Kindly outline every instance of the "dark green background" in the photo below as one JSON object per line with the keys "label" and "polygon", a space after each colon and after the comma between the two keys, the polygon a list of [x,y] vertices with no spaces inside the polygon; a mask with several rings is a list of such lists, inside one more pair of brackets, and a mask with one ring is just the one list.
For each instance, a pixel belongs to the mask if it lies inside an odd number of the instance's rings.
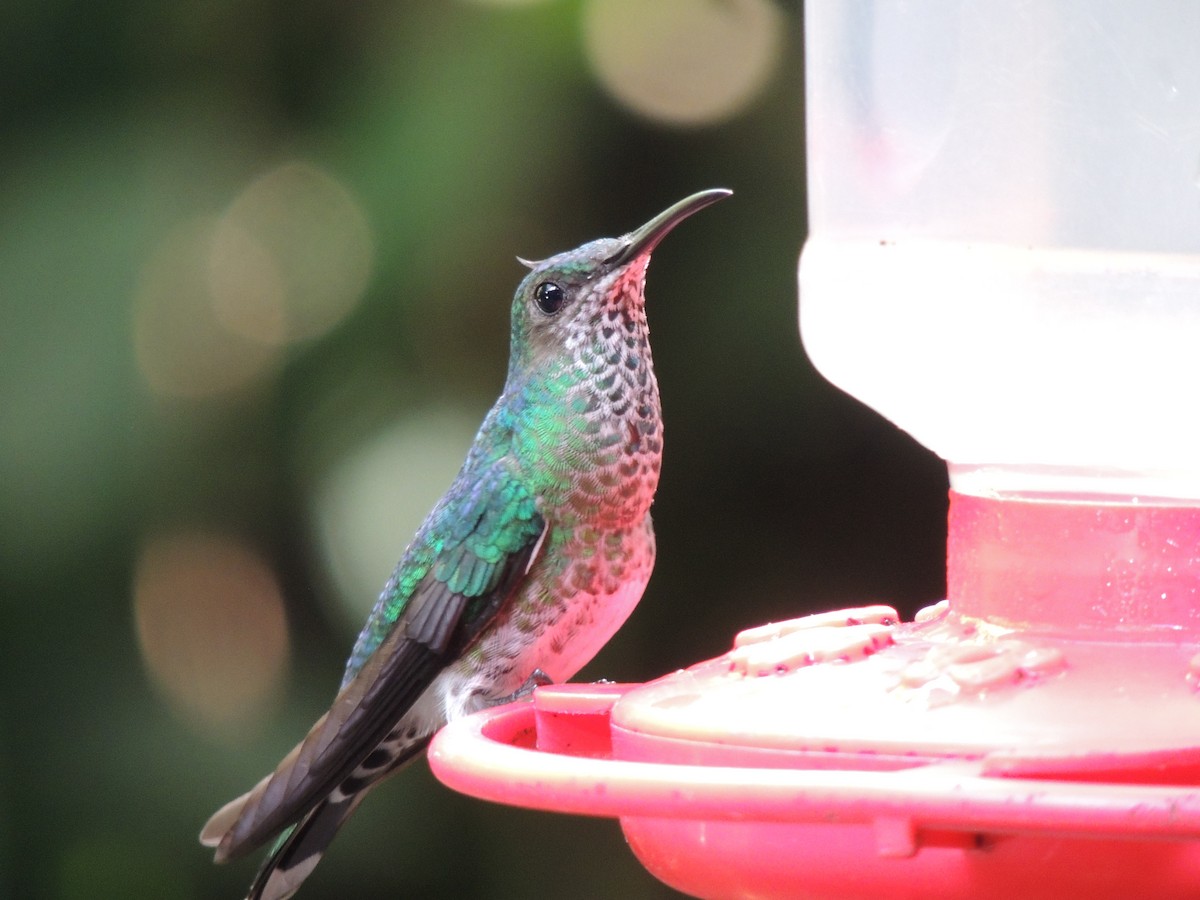
{"label": "dark green background", "polygon": [[[805,233],[801,15],[785,4],[782,62],[755,101],[729,121],[684,129],[653,123],[619,106],[589,72],[580,35],[581,2],[556,1],[521,9],[442,2],[10,0],[0,9],[0,391],[0,896],[24,898],[240,898],[254,864],[214,867],[195,837],[208,813],[266,772],[330,700],[354,629],[330,613],[328,578],[315,545],[308,483],[299,474],[306,411],[334,385],[344,389],[329,426],[347,446],[397,418],[449,396],[483,413],[500,388],[506,364],[509,296],[521,273],[512,256],[542,257],[598,236],[622,233],[680,197],[705,187],[731,186],[736,197],[696,217],[659,249],[649,276],[649,313],[666,420],[666,459],[655,509],[660,562],[637,614],[580,677],[641,681],[724,651],[739,628],[812,610],[876,601],[896,603],[906,615],[943,592],[945,477],[941,463],[891,426],[823,381],[804,358],[797,329],[796,261]],[[138,374],[130,332],[138,271],[164,232],[192,216],[221,211],[261,172],[299,157],[339,179],[361,202],[376,241],[372,280],[362,304],[326,337],[290,348],[278,375],[230,397],[194,402],[156,400]],[[617,824],[496,807],[442,789],[421,764],[374,794],[339,838],[301,897],[668,897],[626,850]],[[293,643],[288,686],[263,729],[218,742],[173,713],[147,678],[135,634],[130,592],[137,549],[147,533],[193,522],[247,538],[281,574]]]}

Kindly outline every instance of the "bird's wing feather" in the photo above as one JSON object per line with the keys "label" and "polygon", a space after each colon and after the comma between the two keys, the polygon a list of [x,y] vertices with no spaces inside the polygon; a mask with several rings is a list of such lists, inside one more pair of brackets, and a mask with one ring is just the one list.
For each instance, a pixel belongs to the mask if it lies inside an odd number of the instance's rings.
{"label": "bird's wing feather", "polygon": [[[371,619],[381,639],[371,642],[370,654],[348,677],[330,709],[312,727],[301,743],[255,788],[214,815],[202,833],[201,841],[217,848],[217,860],[228,859],[253,849],[293,822],[337,787],[386,736],[445,666],[465,648],[505,604],[532,563],[534,552],[541,547],[544,524],[531,498],[518,484],[494,474],[493,478],[476,481],[470,494],[438,505],[389,582],[389,590],[408,594],[390,597],[387,589]],[[414,568],[420,577],[404,592],[404,580],[412,580]],[[369,637],[370,623],[360,639],[356,654]],[[454,528],[438,528],[438,522],[453,518]],[[389,617],[388,603],[397,613]]]}

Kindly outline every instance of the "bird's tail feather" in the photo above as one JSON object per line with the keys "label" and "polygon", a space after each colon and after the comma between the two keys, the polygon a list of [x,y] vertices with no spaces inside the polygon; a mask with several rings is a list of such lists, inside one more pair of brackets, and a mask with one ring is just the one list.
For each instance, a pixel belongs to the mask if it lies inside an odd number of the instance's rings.
{"label": "bird's tail feather", "polygon": [[[281,834],[262,864],[245,900],[286,900],[294,894],[319,862],[328,846],[346,819],[351,815],[368,792],[363,787],[373,787],[383,780],[401,770],[428,746],[431,737],[427,736],[400,749],[397,755],[388,762],[383,772],[375,772],[368,785],[359,785],[357,790],[343,791],[351,786],[344,782],[341,789],[320,802],[296,824]],[[224,810],[213,817],[219,818]]]}
{"label": "bird's tail feather", "polygon": [[250,888],[246,900],[285,900],[292,897],[317,864],[340,827],[358,805],[365,793],[359,793],[336,802],[326,799],[320,803],[298,823],[280,836],[261,866]]}

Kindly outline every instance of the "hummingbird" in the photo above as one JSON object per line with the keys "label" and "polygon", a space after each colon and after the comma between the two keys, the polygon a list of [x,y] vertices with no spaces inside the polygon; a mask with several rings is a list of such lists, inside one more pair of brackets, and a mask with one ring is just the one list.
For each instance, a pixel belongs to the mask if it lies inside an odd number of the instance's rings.
{"label": "hummingbird", "polygon": [[623,237],[598,239],[541,261],[519,260],[528,270],[512,301],[509,366],[501,395],[487,414],[457,476],[417,531],[385,586],[349,656],[337,695],[301,742],[256,787],[217,810],[199,836],[222,863],[275,840],[249,890],[246,900],[283,900],[294,895],[319,861],[335,834],[372,788],[423,753],[437,729],[459,717],[528,695],[537,685],[568,680],[589,661],[623,624],[641,598],[656,557],[650,510],[662,462],[662,420],[644,305],[645,272],[654,247],[683,219],[732,193],[713,188],[688,196]]}

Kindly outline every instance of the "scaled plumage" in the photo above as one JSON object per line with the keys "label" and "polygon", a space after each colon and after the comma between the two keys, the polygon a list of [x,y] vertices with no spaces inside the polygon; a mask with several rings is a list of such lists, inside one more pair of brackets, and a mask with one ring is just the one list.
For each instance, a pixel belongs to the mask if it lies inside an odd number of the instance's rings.
{"label": "scaled plumage", "polygon": [[662,447],[661,415],[648,338],[643,295],[646,264],[659,239],[685,217],[730,193],[714,189],[688,197],[624,238],[595,240],[575,250],[531,264],[513,299],[510,365],[503,393],[486,417],[456,479],[419,529],[385,587],[348,660],[339,692],[328,710],[268,777],[214,814],[200,835],[220,863],[277,839],[250,890],[247,900],[280,900],[292,896],[319,860],[337,830],[371,788],[422,752],[437,729],[448,721],[518,692],[538,670],[557,682],[571,678],[602,647],[637,605],[654,564],[655,544],[649,510],[658,481]]}

